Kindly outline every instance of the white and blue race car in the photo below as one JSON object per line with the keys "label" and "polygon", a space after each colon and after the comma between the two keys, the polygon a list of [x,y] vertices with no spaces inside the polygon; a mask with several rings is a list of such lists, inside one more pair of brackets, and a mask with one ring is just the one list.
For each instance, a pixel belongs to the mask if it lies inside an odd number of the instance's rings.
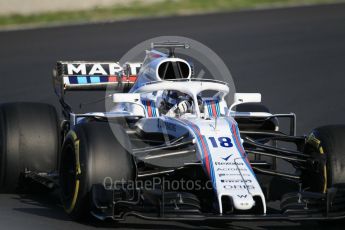
{"label": "white and blue race car", "polygon": [[[8,103],[0,106],[0,188],[2,192],[17,192],[33,181],[50,188],[57,187],[61,190],[62,203],[67,213],[74,219],[80,219],[90,214],[101,220],[110,218],[119,221],[131,216],[154,220],[273,220],[340,219],[345,217],[344,193],[345,173],[345,125],[324,126],[316,129],[308,136],[295,136],[296,118],[294,114],[273,114],[261,103],[261,95],[257,93],[234,93],[232,102],[225,99],[228,94],[232,94],[227,83],[211,79],[193,78],[193,68],[190,63],[174,55],[174,48],[186,48],[187,44],[164,42],[159,44],[154,44],[142,63],[126,63],[123,67],[115,62],[58,62],[53,77],[55,89],[62,107],[63,117],[61,123],[53,106],[35,103]],[[111,93],[105,99],[108,106],[107,112],[75,113],[66,101],[65,92],[76,90],[106,90]],[[279,122],[287,118],[289,131],[283,132]],[[294,169],[288,172],[281,170],[277,161]]]}

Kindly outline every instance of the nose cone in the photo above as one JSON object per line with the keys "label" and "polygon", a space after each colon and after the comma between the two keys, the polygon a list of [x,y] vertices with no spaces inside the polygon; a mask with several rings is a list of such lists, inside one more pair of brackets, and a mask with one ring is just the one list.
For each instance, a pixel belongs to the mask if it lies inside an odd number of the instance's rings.
{"label": "nose cone", "polygon": [[[255,202],[253,198],[250,194],[236,194],[230,195],[226,194],[228,195],[221,195],[219,201],[220,207],[220,213],[222,213],[227,210],[231,210],[232,208],[227,206],[232,205],[233,205],[233,209],[238,210],[249,210],[253,208],[255,204]],[[230,198],[231,202],[227,202]],[[227,199],[224,198],[229,198]]]}
{"label": "nose cone", "polygon": [[237,196],[233,196],[233,200],[234,208],[238,210],[247,210],[252,209],[255,204],[255,202],[251,195],[235,195]]}

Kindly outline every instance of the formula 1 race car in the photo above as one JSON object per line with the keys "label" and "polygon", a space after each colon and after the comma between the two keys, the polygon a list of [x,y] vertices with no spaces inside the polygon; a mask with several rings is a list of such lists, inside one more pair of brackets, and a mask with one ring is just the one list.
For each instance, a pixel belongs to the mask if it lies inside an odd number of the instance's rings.
{"label": "formula 1 race car", "polygon": [[[80,219],[90,214],[100,220],[109,219],[120,221],[130,216],[153,220],[301,220],[315,220],[340,219],[345,217],[345,125],[324,126],[313,130],[309,136],[296,136],[296,118],[294,114],[272,114],[261,102],[261,95],[257,93],[230,93],[228,83],[212,79],[193,78],[193,64],[177,57],[174,52],[176,48],[188,49],[188,44],[171,42],[153,43],[142,63],[90,62],[57,62],[53,77],[55,91],[59,98],[63,114],[61,122],[53,106],[39,103],[9,103],[0,105],[0,192],[19,192],[33,182],[49,188],[60,188],[62,203],[67,213],[74,219]],[[64,97],[67,90],[106,90],[114,93],[104,96],[111,106],[108,112],[74,113]],[[233,101],[228,102],[225,98],[229,94],[234,94]],[[290,166],[293,170],[281,170],[281,165]],[[289,124],[283,132],[282,121]]]}

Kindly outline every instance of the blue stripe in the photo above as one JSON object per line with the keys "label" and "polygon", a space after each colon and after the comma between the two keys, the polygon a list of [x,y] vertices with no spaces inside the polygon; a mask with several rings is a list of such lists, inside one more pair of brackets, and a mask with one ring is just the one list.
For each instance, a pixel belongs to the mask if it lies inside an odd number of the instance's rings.
{"label": "blue stripe", "polygon": [[212,110],[209,102],[207,99],[206,104],[208,109],[209,117],[213,117]]}
{"label": "blue stripe", "polygon": [[98,76],[93,76],[91,77],[90,78],[90,82],[93,83],[100,83],[100,77]]}
{"label": "blue stripe", "polygon": [[206,160],[205,153],[202,147],[201,139],[200,138],[196,132],[192,126],[191,128],[188,124],[187,126],[188,126],[192,129],[197,138],[198,143],[200,147],[200,149],[202,153],[203,159],[202,158],[203,162],[204,167],[206,167]]}
{"label": "blue stripe", "polygon": [[76,76],[70,76],[69,79],[70,84],[78,84],[78,80]]}
{"label": "blue stripe", "polygon": [[110,76],[102,75],[70,75],[72,76],[68,76],[70,85],[71,84],[85,84],[102,83],[108,83],[109,81]]}
{"label": "blue stripe", "polygon": [[107,76],[99,76],[99,78],[100,82],[105,83],[103,82],[108,82],[109,81],[109,77]]}
{"label": "blue stripe", "polygon": [[[221,115],[220,112],[219,101],[217,100],[207,100],[205,101],[208,109],[209,116],[211,117],[215,117],[215,116],[217,117]],[[212,105],[213,102],[215,105],[216,111],[216,115],[213,114]]]}
{"label": "blue stripe", "polygon": [[[210,168],[211,176],[215,191],[216,190],[217,190],[215,175],[214,169],[213,162],[211,155],[212,154],[208,154],[210,163]],[[209,147],[206,140],[205,136],[203,136],[204,141],[207,149],[207,152],[210,153]]]}
{"label": "blue stripe", "polygon": [[220,113],[219,101],[217,99],[215,102],[216,112],[217,110],[217,116],[218,116],[222,115]]}
{"label": "blue stripe", "polygon": [[151,109],[152,111],[153,117],[157,117],[155,104],[153,100],[150,100]]}
{"label": "blue stripe", "polygon": [[[238,146],[236,139],[236,138],[233,134],[232,124],[227,120],[226,121],[228,122],[230,129],[231,134],[233,139],[234,140],[237,151],[241,153],[241,156],[244,162],[249,170],[256,179],[256,175],[249,164],[246,159],[243,159],[248,157],[244,156],[243,157],[242,153],[241,148],[243,149],[244,152],[244,149],[242,147],[243,146]],[[237,126],[235,132],[238,138],[239,137],[240,137],[239,135],[238,128]]]}
{"label": "blue stripe", "polygon": [[207,171],[206,167],[206,154],[208,155],[209,158],[210,170],[211,175],[210,175],[213,186],[215,191],[217,190],[215,177],[214,172],[215,174],[214,170],[212,158],[210,154],[208,154],[210,152],[209,149],[205,136],[202,136],[206,146],[206,151],[208,151],[208,153],[206,153],[204,151],[202,146],[203,146],[200,138],[198,134],[199,132],[200,134],[200,128],[194,124],[187,120],[183,120],[183,121],[170,118],[171,117],[165,117],[169,120],[170,119],[174,121],[176,121],[188,126],[192,130],[196,137],[198,144],[201,147],[199,148],[202,154],[202,159],[203,165],[206,171]]}
{"label": "blue stripe", "polygon": [[87,84],[87,77],[85,76],[79,76],[77,77],[78,83],[79,84]]}
{"label": "blue stripe", "polygon": [[206,160],[206,153],[209,159],[210,174],[211,180],[215,190],[217,190],[216,183],[216,179],[215,179],[213,163],[209,148],[205,136],[200,134],[206,146],[206,150],[207,152],[204,151],[201,139],[200,138],[198,132],[199,134],[199,127],[194,124],[188,121],[186,121],[187,125],[188,126],[192,129],[194,133],[197,138],[198,144],[199,142],[200,150],[202,151],[203,155],[203,163],[204,167],[208,167],[206,165],[205,158]]}
{"label": "blue stripe", "polygon": [[141,100],[141,102],[144,106],[146,111],[146,113],[148,113],[147,102],[149,102],[151,109],[152,113],[152,117],[157,117],[157,109],[154,101],[152,100]]}
{"label": "blue stripe", "polygon": [[[197,126],[195,127],[192,126],[189,121],[185,120],[185,122],[182,122],[178,120],[175,120],[179,122],[180,122],[185,125],[186,125],[191,128],[196,137],[200,147],[201,147],[200,149],[202,153],[203,159],[202,158],[203,162],[203,164],[206,168],[205,155],[205,153],[202,147],[202,144],[198,134],[197,135],[197,130],[198,132],[200,131],[198,127]],[[172,118],[166,117],[170,119]]]}
{"label": "blue stripe", "polygon": [[[246,159],[245,162],[248,168],[255,177],[256,177],[256,175],[253,170],[251,166],[250,165]],[[239,138],[240,136],[239,131],[237,126],[236,128],[236,134]],[[242,148],[244,152],[245,152],[245,151],[241,145],[240,148]],[[248,159],[247,156],[244,156],[244,157]]]}
{"label": "blue stripe", "polygon": [[[193,131],[197,138],[197,140],[199,144],[203,157],[203,163],[206,171],[207,171],[206,166],[207,168],[206,164],[207,166],[206,159],[206,154],[207,154],[204,150],[202,146],[203,146],[200,138],[198,134],[193,127],[191,127]],[[212,175],[210,175],[211,177],[212,180]],[[189,124],[188,126],[190,127]],[[211,167],[210,168],[211,170]]]}
{"label": "blue stripe", "polygon": [[146,100],[143,100],[141,101],[144,106],[146,112],[147,114],[147,107],[145,101]]}
{"label": "blue stripe", "polygon": [[151,109],[152,113],[152,117],[157,117],[157,113],[155,103],[153,100],[143,100],[141,101],[144,106],[147,113],[148,113],[147,101],[148,102],[149,102]]}
{"label": "blue stripe", "polygon": [[208,110],[210,114],[211,117],[214,117],[212,107],[211,101],[208,101]]}

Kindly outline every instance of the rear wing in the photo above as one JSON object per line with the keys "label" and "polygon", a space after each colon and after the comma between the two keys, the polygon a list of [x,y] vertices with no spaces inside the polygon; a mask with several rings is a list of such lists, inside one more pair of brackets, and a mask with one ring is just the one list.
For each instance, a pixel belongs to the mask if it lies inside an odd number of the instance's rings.
{"label": "rear wing", "polygon": [[129,91],[136,81],[138,72],[141,67],[142,63],[127,63],[122,66],[116,62],[97,62],[75,61],[70,62],[68,61],[58,61],[53,71],[53,79],[55,92],[61,99],[67,90],[106,90],[109,86],[110,88],[120,92],[125,92]]}

